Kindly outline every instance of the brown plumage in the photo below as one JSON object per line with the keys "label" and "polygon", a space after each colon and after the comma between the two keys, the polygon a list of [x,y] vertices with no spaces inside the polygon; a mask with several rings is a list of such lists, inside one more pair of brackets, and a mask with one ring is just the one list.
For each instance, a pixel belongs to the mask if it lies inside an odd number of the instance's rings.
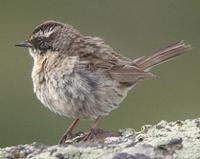
{"label": "brown plumage", "polygon": [[180,55],[184,53],[190,48],[191,48],[190,45],[185,44],[184,40],[179,42],[175,43],[168,46],[156,52],[151,55],[146,57],[146,56],[138,58],[139,59],[134,60],[135,65],[140,68],[144,70],[149,69],[152,67],[153,67],[167,61]]}
{"label": "brown plumage", "polygon": [[[79,31],[75,29],[70,25],[52,21],[48,21],[37,26],[28,40],[16,44],[15,46],[28,47],[30,53],[34,60],[34,64],[32,74],[32,78],[34,87],[34,91],[39,100],[52,111],[65,116],[75,118],[74,122],[70,126],[64,136],[61,138],[60,143],[64,143],[66,138],[70,135],[74,127],[81,118],[92,119],[96,121],[92,128],[94,129],[100,116],[109,114],[114,109],[116,109],[126,96],[129,90],[139,82],[144,79],[148,79],[155,76],[148,70],[153,67],[182,54],[186,52],[191,47],[182,41],[171,45],[148,56],[145,56],[132,60],[117,53],[108,45],[101,38],[82,35]],[[85,139],[88,139],[89,133]]]}

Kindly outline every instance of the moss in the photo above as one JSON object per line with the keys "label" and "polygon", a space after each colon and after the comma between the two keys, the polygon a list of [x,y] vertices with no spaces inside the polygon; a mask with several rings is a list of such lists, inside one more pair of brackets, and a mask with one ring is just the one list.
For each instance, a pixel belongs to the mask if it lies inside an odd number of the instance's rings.
{"label": "moss", "polygon": [[193,120],[178,121],[172,122],[162,121],[157,124],[152,126],[150,125],[143,126],[140,132],[136,132],[132,129],[127,129],[119,130],[119,136],[108,136],[108,132],[106,132],[107,137],[100,140],[98,140],[87,142],[79,142],[62,146],[57,145],[51,146],[47,146],[39,143],[35,143],[28,145],[21,145],[10,147],[0,149],[0,159],[11,158],[16,158],[49,159],[80,159],[78,158],[87,159],[92,159],[96,158],[109,159],[136,158],[162,158],[193,159],[200,158],[200,119],[195,119]]}

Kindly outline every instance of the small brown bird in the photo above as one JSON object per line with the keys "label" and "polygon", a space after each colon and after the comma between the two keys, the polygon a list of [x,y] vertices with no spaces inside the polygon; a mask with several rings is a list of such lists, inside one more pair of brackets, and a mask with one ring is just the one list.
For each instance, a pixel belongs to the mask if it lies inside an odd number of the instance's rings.
{"label": "small brown bird", "polygon": [[29,39],[16,44],[16,46],[28,48],[30,53],[34,60],[34,64],[32,72],[32,76],[34,91],[38,99],[47,107],[54,112],[64,116],[74,118],[74,120],[60,140],[59,144],[64,144],[66,139],[72,132],[75,126],[81,118],[90,119],[95,120],[90,133],[86,136],[86,140],[90,136],[92,132],[96,127],[100,116],[107,115],[114,109],[116,109],[126,96],[129,90],[142,80],[151,78],[155,76],[148,71],[153,67],[184,53],[190,46],[181,41],[168,46],[148,56],[143,56],[134,60],[132,60],[117,53],[99,37],[84,36],[77,30],[70,25],[54,21],[46,21],[35,28]]}

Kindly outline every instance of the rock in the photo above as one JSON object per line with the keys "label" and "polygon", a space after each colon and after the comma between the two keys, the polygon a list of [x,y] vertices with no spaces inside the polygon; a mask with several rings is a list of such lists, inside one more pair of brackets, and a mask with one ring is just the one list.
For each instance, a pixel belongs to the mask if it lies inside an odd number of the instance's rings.
{"label": "rock", "polygon": [[140,132],[136,132],[132,129],[126,129],[120,130],[116,133],[105,131],[98,129],[93,137],[90,141],[84,142],[79,140],[83,134],[81,133],[78,134],[71,139],[67,140],[66,145],[59,145],[49,146],[38,143],[34,143],[29,145],[21,145],[3,148],[0,149],[0,159],[14,159],[19,158],[42,159],[97,159],[95,158],[104,159],[170,159],[196,159],[200,158],[200,119],[195,119],[191,120],[170,122],[162,121],[157,124],[152,126],[150,125],[143,126]]}

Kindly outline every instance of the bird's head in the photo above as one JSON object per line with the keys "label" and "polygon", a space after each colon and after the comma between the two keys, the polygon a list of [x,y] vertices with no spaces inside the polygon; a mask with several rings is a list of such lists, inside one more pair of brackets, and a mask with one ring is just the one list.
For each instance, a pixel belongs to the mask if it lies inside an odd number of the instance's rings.
{"label": "bird's head", "polygon": [[29,51],[32,56],[40,56],[44,55],[48,52],[64,52],[70,45],[70,44],[73,40],[75,38],[81,34],[71,26],[60,22],[52,21],[47,21],[37,26],[34,30],[30,36],[31,37],[27,40],[21,41],[14,45],[20,47],[24,47],[29,48]]}

